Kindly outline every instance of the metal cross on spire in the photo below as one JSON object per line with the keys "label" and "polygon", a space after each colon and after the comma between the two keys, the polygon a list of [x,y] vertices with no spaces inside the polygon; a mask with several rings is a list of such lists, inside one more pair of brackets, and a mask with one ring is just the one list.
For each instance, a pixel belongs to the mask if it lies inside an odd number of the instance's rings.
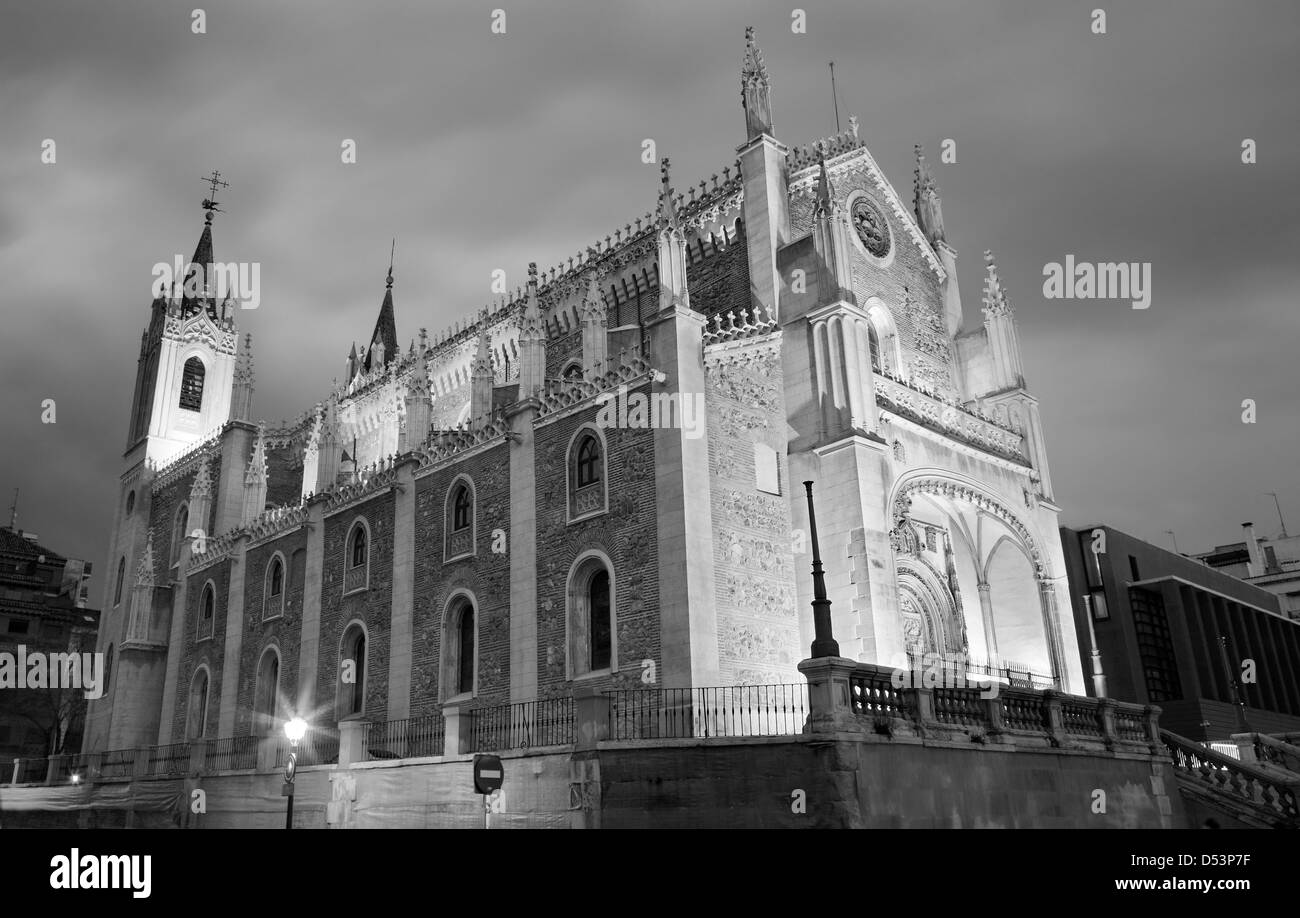
{"label": "metal cross on spire", "polygon": [[202,208],[210,212],[220,212],[215,199],[215,195],[217,187],[229,187],[229,183],[220,180],[221,173],[215,170],[211,176],[201,178],[201,181],[211,184],[210,197],[203,200]]}

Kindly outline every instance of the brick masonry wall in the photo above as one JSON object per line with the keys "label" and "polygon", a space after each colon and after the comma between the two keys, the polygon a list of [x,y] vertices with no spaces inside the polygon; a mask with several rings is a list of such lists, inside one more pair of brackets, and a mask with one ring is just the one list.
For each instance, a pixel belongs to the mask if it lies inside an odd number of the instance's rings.
{"label": "brick masonry wall", "polygon": [[[706,397],[717,600],[719,669],[722,685],[802,682],[796,666],[800,656],[799,633],[794,584],[793,538],[790,511],[791,489],[799,485],[790,482],[785,447],[785,413],[780,352],[758,346],[747,349],[748,358],[710,359]],[[763,443],[777,451],[780,495],[757,490],[754,444]]]}
{"label": "brick masonry wall", "polygon": [[[604,552],[612,561],[618,672],[595,682],[599,686],[632,688],[642,686],[640,661],[649,659],[661,664],[653,429],[604,429],[607,448],[608,513],[568,525],[566,452],[573,434],[583,423],[595,421],[598,408],[593,401],[591,407],[537,429],[535,436],[537,485],[538,625],[538,693],[542,698],[568,694],[566,628],[568,578],[575,558],[591,548]],[[635,388],[633,392],[649,392],[649,384]]]}
{"label": "brick masonry wall", "polygon": [[[193,676],[201,664],[207,663],[210,673],[207,716],[207,737],[216,738],[220,706],[230,573],[230,561],[224,560],[187,578],[186,603],[182,649],[173,720],[172,735],[177,742],[186,739],[186,722]],[[211,640],[196,641],[201,595],[204,587],[211,580],[215,589],[214,631]]]}
{"label": "brick masonry wall", "polygon": [[300,502],[303,470],[302,444],[293,443],[287,446],[267,450],[267,459],[268,477],[266,503],[271,506],[296,505]]}
{"label": "brick masonry wall", "polygon": [[751,299],[746,238],[742,221],[736,220],[737,238],[719,249],[706,240],[702,258],[699,241],[693,239],[688,249],[687,284],[692,309],[711,317],[733,311],[739,316],[749,307]]}
{"label": "brick masonry wall", "polygon": [[[386,718],[390,637],[394,500],[391,493],[385,492],[325,518],[318,674],[315,695],[321,718],[333,719],[341,673],[340,643],[346,626],[354,619],[364,622],[367,634],[364,681],[365,693],[363,714],[370,720],[382,720]],[[343,595],[346,540],[353,524],[358,518],[364,518],[369,527],[369,576],[367,589]]]}
{"label": "brick masonry wall", "polygon": [[[510,491],[508,446],[504,443],[423,476],[416,481],[415,544],[411,717],[439,713],[447,698],[442,698],[440,676],[443,617],[450,597],[457,589],[469,590],[478,601],[475,608],[478,664],[475,706],[509,701],[510,685],[510,598],[509,531]],[[469,475],[475,492],[474,517],[475,555],[444,564],[449,489],[460,474]],[[505,552],[493,552],[493,531],[500,529],[505,536]]]}
{"label": "brick masonry wall", "polygon": [[[248,735],[251,731],[259,664],[265,649],[272,645],[278,649],[280,658],[278,694],[282,704],[292,705],[297,696],[298,653],[301,634],[303,585],[307,536],[305,530],[295,530],[282,537],[247,550],[243,623],[244,631],[239,664],[235,735]],[[267,572],[271,561],[278,553],[285,563],[283,614],[264,621],[264,599]]]}

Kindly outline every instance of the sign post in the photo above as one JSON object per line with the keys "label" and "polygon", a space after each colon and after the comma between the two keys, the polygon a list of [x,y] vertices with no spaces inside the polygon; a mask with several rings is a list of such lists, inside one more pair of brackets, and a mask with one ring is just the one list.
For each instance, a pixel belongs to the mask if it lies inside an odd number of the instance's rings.
{"label": "sign post", "polygon": [[490,795],[502,787],[504,780],[504,770],[499,756],[486,754],[480,754],[475,756],[473,763],[474,788],[477,794],[483,795],[484,809],[484,828],[488,829],[488,815],[490,811]]}

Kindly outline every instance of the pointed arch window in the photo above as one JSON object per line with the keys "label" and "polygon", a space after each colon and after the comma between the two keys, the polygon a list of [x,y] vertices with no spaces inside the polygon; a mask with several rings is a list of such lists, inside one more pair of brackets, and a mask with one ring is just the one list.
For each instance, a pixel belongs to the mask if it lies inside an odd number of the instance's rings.
{"label": "pointed arch window", "polygon": [[280,658],[274,647],[268,647],[264,652],[259,663],[254,701],[253,726],[253,735],[269,735],[275,732],[278,713],[278,684],[280,672]]}
{"label": "pointed arch window", "polygon": [[202,361],[196,356],[188,359],[185,363],[183,369],[179,402],[179,408],[196,412],[201,410],[206,370]]}
{"label": "pointed arch window", "polygon": [[454,480],[448,493],[446,509],[445,528],[446,533],[444,561],[447,562],[475,554],[475,495],[472,481],[466,476],[461,475]]}
{"label": "pointed arch window", "polygon": [[474,694],[476,690],[477,636],[477,619],[474,599],[461,592],[450,601],[443,622],[443,642],[442,693],[444,699]]}
{"label": "pointed arch window", "polygon": [[203,738],[207,731],[209,691],[209,677],[206,667],[201,666],[193,677],[190,690],[186,734],[187,738],[191,740]]}
{"label": "pointed arch window", "polygon": [[265,574],[263,609],[263,621],[281,616],[284,611],[285,579],[285,566],[281,556],[278,553],[272,557]]}
{"label": "pointed arch window", "polygon": [[115,607],[121,604],[125,574],[125,557],[121,557],[117,570],[113,604]]}
{"label": "pointed arch window", "polygon": [[607,559],[596,552],[580,559],[571,572],[567,596],[567,641],[570,679],[595,673],[612,672],[616,667],[615,616],[614,612],[611,570]]}
{"label": "pointed arch window", "polygon": [[361,517],[354,522],[346,541],[344,581],[344,594],[366,589],[368,585],[368,563],[370,543],[367,525]]}
{"label": "pointed arch window", "polygon": [[570,444],[568,484],[569,482],[569,515],[571,521],[604,512],[607,505],[605,454],[603,441],[594,428],[583,428]]}
{"label": "pointed arch window", "polygon": [[215,624],[215,587],[210,580],[204,587],[201,596],[199,618],[197,625],[197,635],[196,640],[200,641],[209,639],[213,636]]}
{"label": "pointed arch window", "polygon": [[170,565],[175,566],[179,564],[182,547],[187,537],[188,521],[188,504],[182,504],[177,511],[173,527]]}
{"label": "pointed arch window", "polygon": [[358,622],[353,622],[345,632],[341,646],[341,654],[339,667],[338,714],[340,719],[356,715],[364,714],[367,671],[367,642],[365,628]]}

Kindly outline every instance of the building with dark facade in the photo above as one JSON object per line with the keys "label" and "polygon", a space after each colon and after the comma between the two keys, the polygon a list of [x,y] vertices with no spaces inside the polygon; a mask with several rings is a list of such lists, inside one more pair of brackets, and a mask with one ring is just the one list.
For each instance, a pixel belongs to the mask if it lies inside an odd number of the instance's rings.
{"label": "building with dark facade", "polygon": [[1161,727],[1192,739],[1225,741],[1232,733],[1300,731],[1300,624],[1284,615],[1277,595],[1107,526],[1060,529],[1085,672],[1093,673],[1092,649],[1099,652],[1105,691],[1100,691],[1096,675],[1090,680],[1089,694],[1162,707]]}
{"label": "building with dark facade", "polygon": [[[23,531],[12,525],[0,528],[0,654],[18,655],[21,646],[25,654],[88,653],[95,650],[99,612],[86,608],[88,584],[92,568],[90,562],[66,558],[39,544],[37,535]],[[0,769],[18,758],[39,760],[46,755],[77,751],[84,731],[86,703],[81,691],[49,688],[0,687]]]}

